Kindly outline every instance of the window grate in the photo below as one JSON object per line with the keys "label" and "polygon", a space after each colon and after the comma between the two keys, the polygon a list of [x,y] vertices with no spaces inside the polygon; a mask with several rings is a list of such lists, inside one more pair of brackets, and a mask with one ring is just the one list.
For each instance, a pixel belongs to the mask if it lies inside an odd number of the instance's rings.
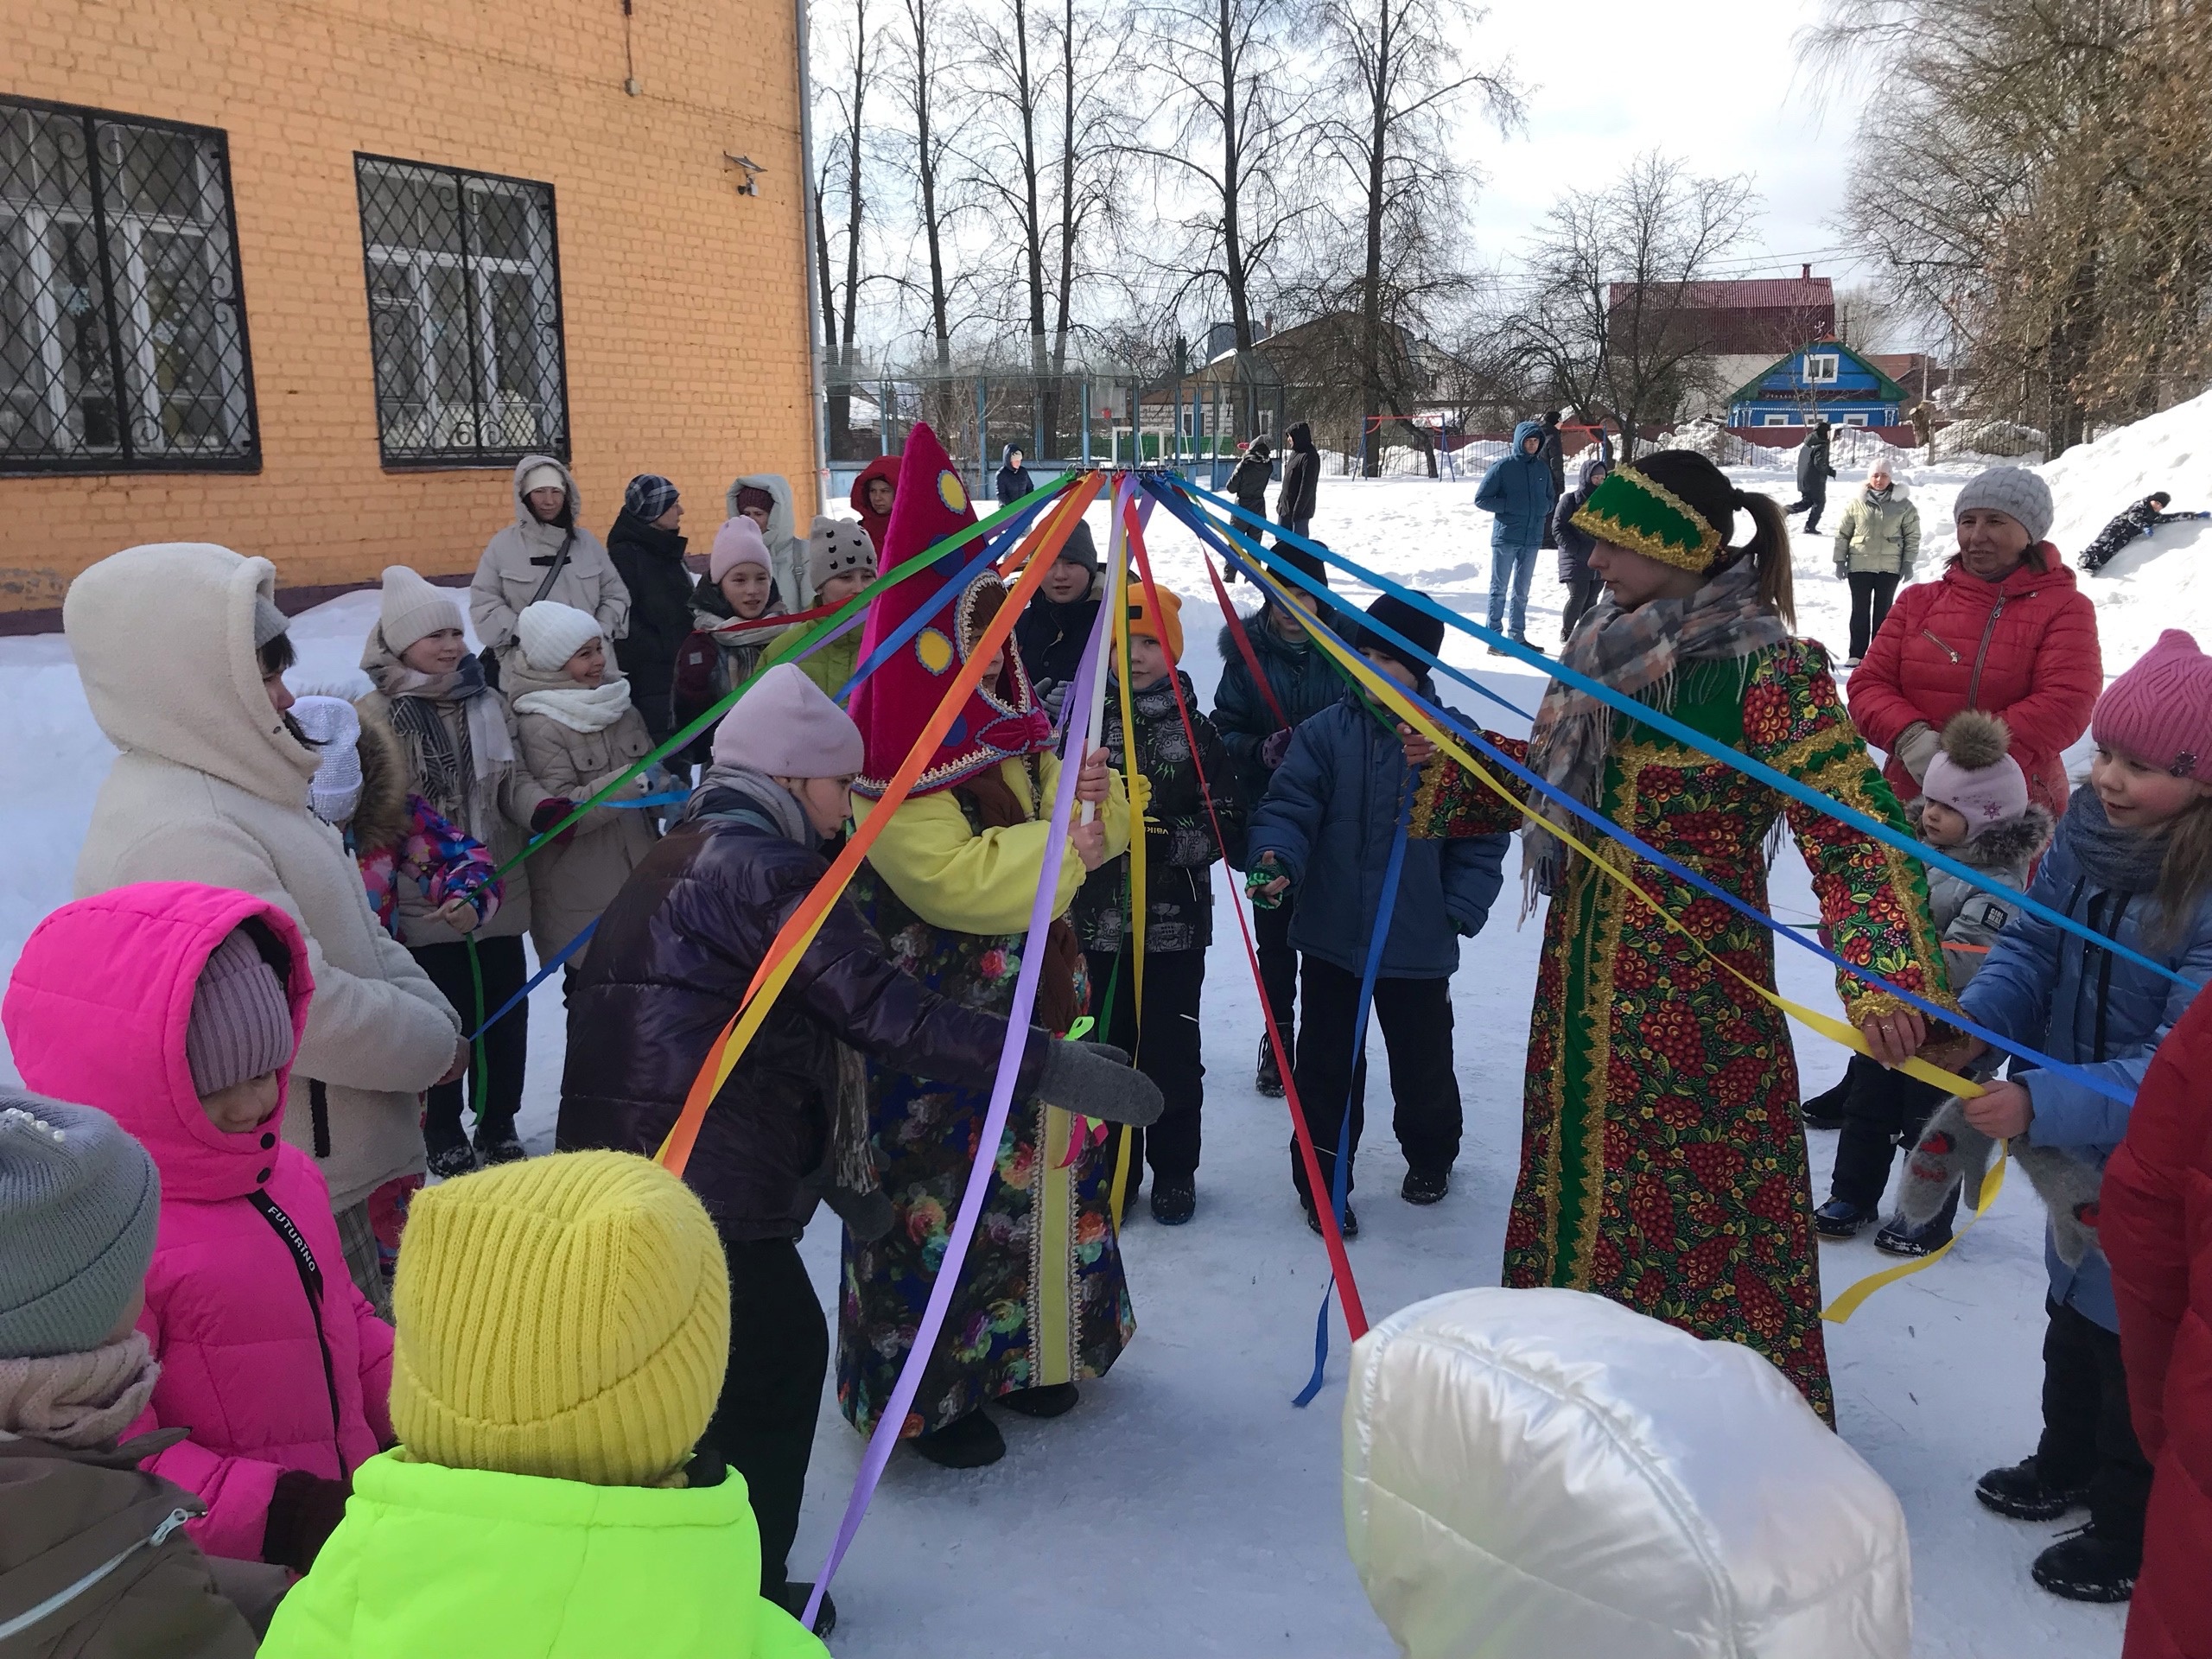
{"label": "window grate", "polygon": [[84,109],[0,98],[0,473],[257,470],[260,454],[225,138],[220,131]]}
{"label": "window grate", "polygon": [[569,431],[553,189],[546,184],[359,154],[356,159],[381,454],[388,467],[511,464],[530,452],[569,458]]}

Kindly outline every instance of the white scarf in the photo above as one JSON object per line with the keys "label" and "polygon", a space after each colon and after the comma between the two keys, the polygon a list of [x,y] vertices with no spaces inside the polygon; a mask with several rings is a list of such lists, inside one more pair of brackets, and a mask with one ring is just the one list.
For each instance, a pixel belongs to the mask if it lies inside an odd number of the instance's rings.
{"label": "white scarf", "polygon": [[529,692],[516,697],[512,706],[517,714],[540,714],[574,731],[588,734],[604,730],[622,718],[632,707],[627,679],[616,677],[593,689],[578,684]]}

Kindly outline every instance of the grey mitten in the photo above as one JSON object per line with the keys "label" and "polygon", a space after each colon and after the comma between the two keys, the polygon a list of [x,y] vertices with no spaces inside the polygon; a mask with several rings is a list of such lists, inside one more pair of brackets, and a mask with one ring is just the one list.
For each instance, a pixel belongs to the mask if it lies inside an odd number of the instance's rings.
{"label": "grey mitten", "polygon": [[1039,699],[1053,721],[1058,721],[1062,715],[1070,683],[1066,682],[1049,682],[1039,689]]}
{"label": "grey mitten", "polygon": [[1925,722],[1914,721],[1900,734],[1893,752],[1916,783],[1923,781],[1929,764],[1942,746],[1938,733]]}
{"label": "grey mitten", "polygon": [[2025,1135],[2011,1142],[2013,1155],[2048,1209],[2056,1250],[2068,1267],[2077,1267],[2089,1247],[2097,1243],[2098,1207],[2102,1171],[2081,1162],[2055,1148],[2035,1146]]}
{"label": "grey mitten", "polygon": [[1164,1110],[1164,1096],[1153,1080],[1130,1066],[1128,1054],[1104,1045],[1055,1040],[1051,1042],[1039,1079],[1034,1098],[1061,1109],[1094,1120],[1144,1127],[1157,1121]]}
{"label": "grey mitten", "polygon": [[1967,1122],[1961,1098],[1951,1096],[1932,1115],[1906,1162],[1898,1202],[1899,1215],[1916,1225],[1933,1220],[1954,1187],[1963,1181],[1969,1203],[1979,1195],[1980,1184],[1994,1151],[1995,1141]]}

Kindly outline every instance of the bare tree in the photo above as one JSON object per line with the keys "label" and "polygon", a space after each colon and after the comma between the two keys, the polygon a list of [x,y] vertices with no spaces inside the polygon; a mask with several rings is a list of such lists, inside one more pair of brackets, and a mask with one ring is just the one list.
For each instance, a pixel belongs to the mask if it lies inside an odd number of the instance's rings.
{"label": "bare tree", "polygon": [[[848,29],[835,43],[850,53],[836,82],[824,82],[817,91],[817,109],[835,120],[817,119],[817,130],[834,135],[823,149],[815,185],[814,237],[825,349],[829,359],[828,414],[833,454],[840,456],[849,443],[851,388],[859,361],[857,349],[864,223],[868,200],[867,99],[877,73],[868,0],[852,0]],[[836,193],[843,197],[843,270],[842,315],[832,259],[827,203]]]}
{"label": "bare tree", "polygon": [[[900,0],[906,30],[893,47],[892,75],[895,96],[907,119],[903,159],[912,187],[925,258],[925,284],[906,276],[905,285],[920,289],[925,306],[925,329],[940,386],[950,373],[953,294],[957,276],[950,264],[952,219],[958,204],[957,147],[967,110],[953,97],[946,63],[949,0]],[[928,407],[930,417],[942,425],[953,411],[945,406]]]}

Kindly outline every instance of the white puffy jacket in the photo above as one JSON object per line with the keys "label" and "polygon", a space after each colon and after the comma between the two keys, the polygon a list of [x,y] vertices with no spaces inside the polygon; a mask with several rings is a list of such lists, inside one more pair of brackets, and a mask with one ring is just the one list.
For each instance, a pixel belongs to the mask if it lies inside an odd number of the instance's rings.
{"label": "white puffy jacket", "polygon": [[1910,1567],[1904,1516],[1892,1491],[1764,1359],[1736,1343],[1703,1341],[1592,1294],[1560,1289],[1490,1289],[1458,1292],[1414,1305],[1373,1328],[1354,1348],[1344,1419],[1344,1497],[1350,1552],[1373,1605],[1409,1659],[1908,1659],[1910,1650]]}

